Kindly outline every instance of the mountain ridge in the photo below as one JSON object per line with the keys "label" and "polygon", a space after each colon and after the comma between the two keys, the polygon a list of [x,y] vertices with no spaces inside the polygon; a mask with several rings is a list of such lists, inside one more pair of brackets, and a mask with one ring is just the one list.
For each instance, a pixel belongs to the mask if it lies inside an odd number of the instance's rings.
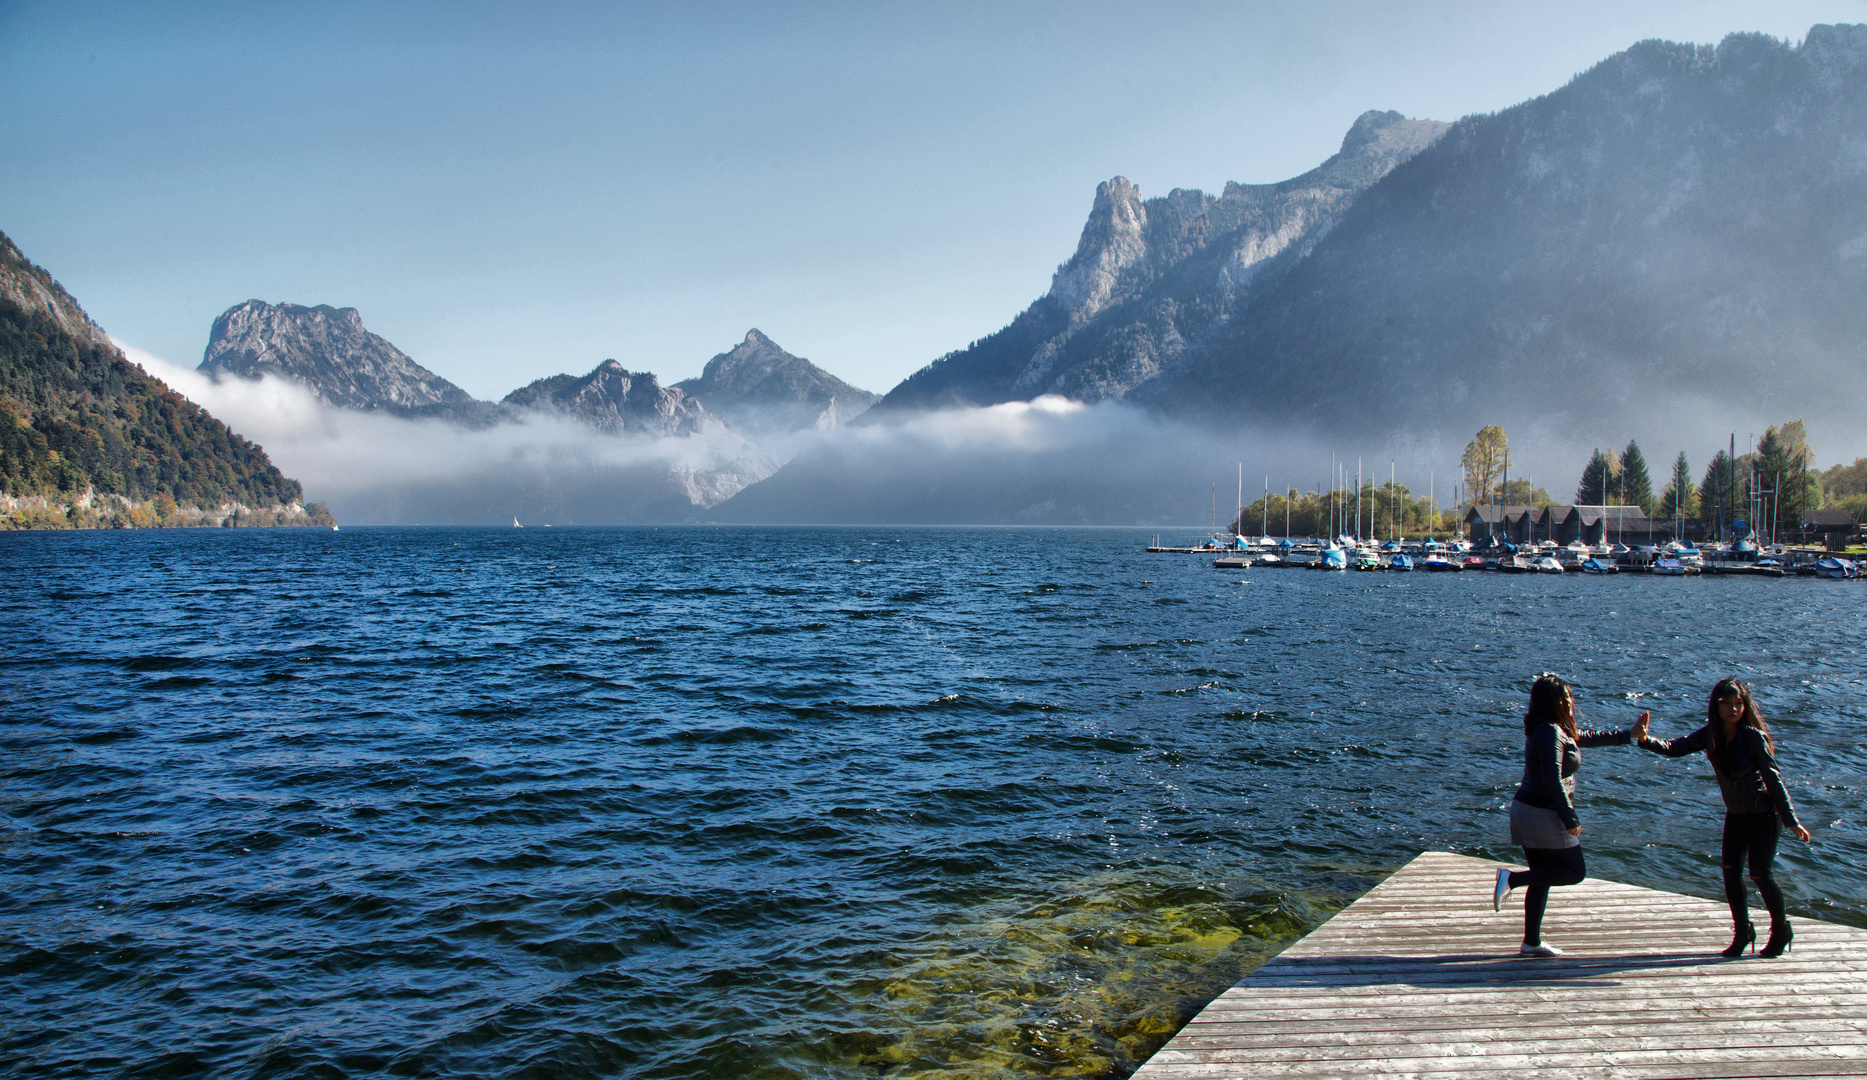
{"label": "mountain ridge", "polygon": [[540,379],[509,393],[499,404],[502,417],[512,417],[527,411],[547,411],[574,417],[594,430],[607,434],[648,434],[656,437],[695,434],[720,421],[689,395],[676,387],[662,387],[653,372],[630,372],[614,359],[606,359],[584,376],[561,374]]}
{"label": "mountain ridge", "polygon": [[1409,119],[1394,112],[1368,111],[1353,122],[1336,154],[1301,175],[1272,184],[1246,185],[1228,181],[1220,197],[1178,187],[1162,197],[1143,199],[1138,188],[1120,175],[1100,184],[1075,252],[1053,275],[1051,288],[1002,329],[923,367],[887,393],[872,418],[919,408],[993,404],[1053,393],[1088,402],[1119,398],[1183,362],[1188,345],[1227,321],[1239,303],[1304,255],[1359,194],[1441,136],[1449,126],[1438,121]]}
{"label": "mountain ridge", "polygon": [[1505,414],[1615,443],[1649,411],[1658,388],[1675,411],[1737,399],[1765,409],[1841,414],[1831,393],[1808,399],[1791,379],[1828,383],[1858,408],[1867,326],[1858,299],[1867,282],[1867,155],[1858,133],[1867,129],[1867,26],[1816,26],[1798,48],[1761,35],[1730,35],[1716,47],[1647,41],[1608,58],[1551,92],[1497,113],[1467,118],[1363,195],[1302,263],[1201,349],[1185,369],[1137,394],[1137,401],[1177,414],[1235,423],[1296,418],[1324,429],[1359,423],[1387,430],[1460,432]]}
{"label": "mountain ridge", "polygon": [[734,428],[755,436],[779,435],[795,431],[833,427],[855,419],[881,399],[881,395],[856,388],[799,356],[788,353],[756,328],[752,328],[739,345],[708,360],[701,375],[673,385],[690,394]]}
{"label": "mountain ridge", "polygon": [[434,416],[466,422],[485,422],[492,407],[419,364],[384,339],[366,329],[356,308],[271,303],[250,299],[227,310],[214,321],[203,358],[197,369],[218,381],[227,376],[255,379],[271,373],[308,387],[321,401],[340,407],[413,416]]}

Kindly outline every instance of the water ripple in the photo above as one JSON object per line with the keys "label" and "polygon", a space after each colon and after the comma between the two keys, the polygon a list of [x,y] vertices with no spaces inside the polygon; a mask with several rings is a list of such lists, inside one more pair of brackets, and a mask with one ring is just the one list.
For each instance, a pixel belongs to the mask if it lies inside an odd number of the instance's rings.
{"label": "water ripple", "polygon": [[[1150,534],[1123,530],[699,529],[228,531],[0,535],[8,648],[0,658],[0,968],[10,995],[0,1050],[9,1072],[37,1076],[1027,1077],[1124,1075],[1207,998],[1423,848],[1509,857],[1504,813],[1516,777],[1526,676],[1555,668],[1575,680],[1586,720],[1617,726],[1650,707],[1663,734],[1689,731],[1712,680],[1735,672],[1759,687],[1816,848],[1785,850],[1781,877],[1800,912],[1867,927],[1862,585],[1848,582],[1255,573],[1248,580],[1140,549]],[[1716,897],[1719,804],[1702,761],[1590,750],[1580,793],[1595,874]]]}

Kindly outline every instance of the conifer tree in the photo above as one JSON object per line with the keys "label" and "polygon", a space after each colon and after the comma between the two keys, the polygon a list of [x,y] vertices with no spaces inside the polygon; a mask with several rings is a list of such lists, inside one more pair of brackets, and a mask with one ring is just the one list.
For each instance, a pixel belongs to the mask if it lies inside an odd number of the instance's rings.
{"label": "conifer tree", "polygon": [[1621,457],[1620,490],[1618,494],[1623,504],[1640,507],[1645,514],[1651,515],[1655,509],[1651,481],[1642,455],[1636,441],[1631,439]]}
{"label": "conifer tree", "polygon": [[1673,464],[1671,476],[1660,501],[1660,515],[1667,519],[1682,519],[1694,517],[1698,500],[1696,490],[1689,477],[1689,467],[1685,453],[1681,451]]}
{"label": "conifer tree", "polygon": [[1765,493],[1766,502],[1758,508],[1761,521],[1753,524],[1767,529],[1771,536],[1780,535],[1785,529],[1792,530],[1796,528],[1803,502],[1797,490],[1801,487],[1799,471],[1780,428],[1771,426],[1757,445],[1756,480],[1759,493]]}
{"label": "conifer tree", "polygon": [[1575,500],[1578,505],[1610,505],[1614,502],[1616,470],[1612,451],[1596,450],[1585,468],[1579,483]]}
{"label": "conifer tree", "polygon": [[[1706,468],[1698,490],[1698,507],[1700,519],[1705,523],[1709,535],[1715,535],[1733,519],[1742,517],[1743,496],[1740,488],[1734,486],[1734,472],[1731,459],[1727,452],[1720,449]],[[1736,476],[1735,483],[1741,485],[1743,476]]]}

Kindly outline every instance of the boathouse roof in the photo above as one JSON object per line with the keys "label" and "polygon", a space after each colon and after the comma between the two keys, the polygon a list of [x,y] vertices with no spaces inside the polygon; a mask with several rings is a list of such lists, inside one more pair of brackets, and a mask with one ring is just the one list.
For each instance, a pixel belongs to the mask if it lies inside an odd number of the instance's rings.
{"label": "boathouse roof", "polygon": [[1502,506],[1500,514],[1500,508],[1495,505],[1483,505],[1473,506],[1468,512],[1464,520],[1468,522],[1499,523],[1518,520],[1529,514],[1537,513],[1537,508],[1515,504]]}
{"label": "boathouse roof", "polygon": [[1583,525],[1592,526],[1604,520],[1619,527],[1631,525],[1644,525],[1648,519],[1642,507],[1631,505],[1606,506],[1602,505],[1576,505],[1568,508],[1578,516]]}
{"label": "boathouse roof", "polygon": [[1806,532],[1829,532],[1852,531],[1858,527],[1852,515],[1843,510],[1822,509],[1804,511],[1801,516],[1801,529]]}

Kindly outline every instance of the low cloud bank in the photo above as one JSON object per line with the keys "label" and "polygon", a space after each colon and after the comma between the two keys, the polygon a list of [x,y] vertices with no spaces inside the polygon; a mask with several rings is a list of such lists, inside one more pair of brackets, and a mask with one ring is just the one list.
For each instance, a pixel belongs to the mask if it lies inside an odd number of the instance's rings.
{"label": "low cloud bank", "polygon": [[415,419],[329,407],[296,383],[276,378],[211,380],[203,374],[118,342],[126,356],[249,439],[263,446],[279,469],[304,484],[307,500],[326,502],[340,521],[359,524],[508,524],[515,518],[529,523],[606,524],[683,521],[777,469],[778,460],[733,432],[716,428],[696,435],[660,438],[597,434],[573,420],[541,414],[483,429],[467,429],[436,419]]}
{"label": "low cloud bank", "polygon": [[822,431],[776,475],[736,495],[703,517],[721,522],[1082,525],[1099,524],[1183,526],[1208,524],[1215,501],[1221,526],[1232,519],[1237,501],[1239,463],[1245,467],[1245,502],[1258,498],[1266,469],[1272,470],[1272,487],[1291,482],[1314,488],[1327,474],[1327,455],[1309,437],[1263,431],[1219,432],[1167,420],[1122,402],[1089,405],[1053,396],[1031,401],[913,414],[869,424]]}
{"label": "low cloud bank", "polygon": [[[1331,455],[1347,463],[1344,484],[1354,484],[1356,464],[1378,486],[1393,472],[1418,497],[1433,493],[1450,506],[1462,451],[1476,429],[1322,433],[1299,425],[1227,430],[1171,419],[1120,401],[1088,405],[1059,397],[895,416],[860,425],[800,431],[755,444],[724,427],[667,439],[605,435],[545,413],[483,429],[330,407],[296,384],[275,378],[219,382],[126,345],[130,358],[267,450],[282,471],[304,483],[307,500],[326,502],[341,522],[360,524],[621,524],[676,523],[1127,525],[1193,528],[1232,519],[1242,462],[1246,505],[1265,490],[1323,490],[1329,482]],[[1586,430],[1588,424],[1547,412],[1493,418],[1512,434],[1513,479],[1530,479],[1560,502],[1572,498],[1583,466],[1595,446],[1621,447],[1631,437],[1641,441],[1656,488],[1680,447],[1687,451],[1694,478],[1735,429],[1741,452],[1764,426],[1798,416],[1753,417],[1751,403],[1699,399],[1677,388],[1639,431]],[[1821,457],[1854,450],[1855,433],[1811,422],[1810,437]]]}

